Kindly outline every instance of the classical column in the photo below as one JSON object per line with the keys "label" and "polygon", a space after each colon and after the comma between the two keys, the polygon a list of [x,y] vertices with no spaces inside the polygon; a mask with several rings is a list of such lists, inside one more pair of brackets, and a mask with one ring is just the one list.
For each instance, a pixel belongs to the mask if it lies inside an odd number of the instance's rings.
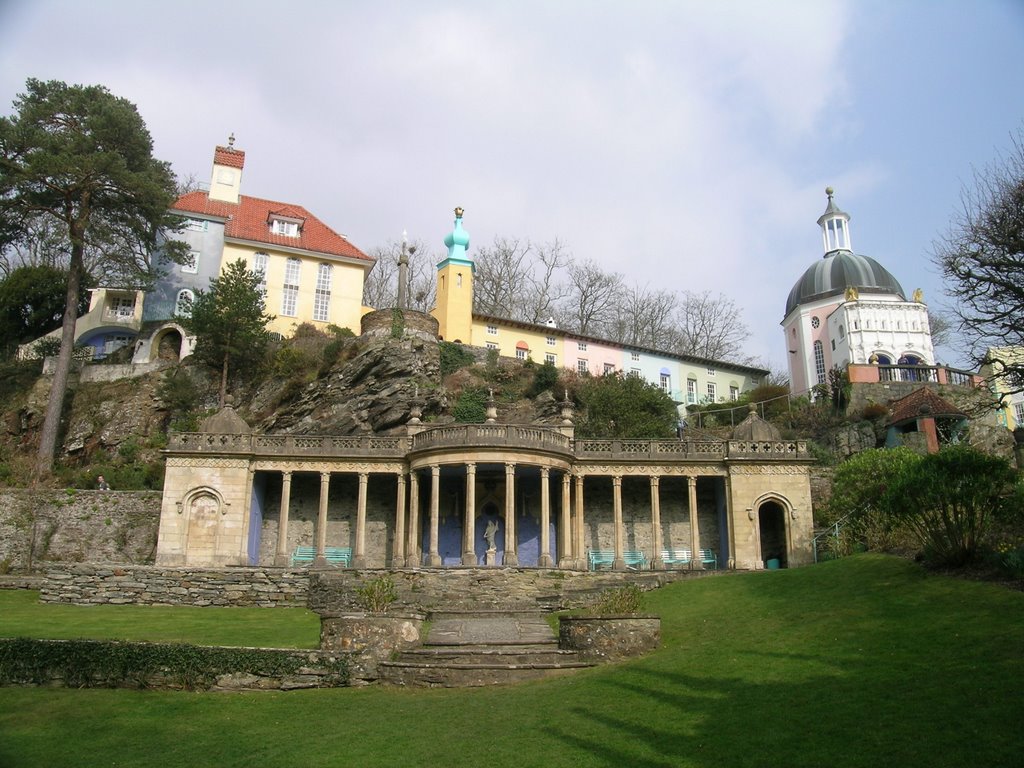
{"label": "classical column", "polygon": [[417,471],[412,471],[410,475],[409,494],[409,513],[408,544],[406,550],[406,567],[417,567],[421,564],[420,549],[420,499],[418,475]]}
{"label": "classical column", "polygon": [[438,567],[442,564],[439,552],[439,503],[440,481],[440,465],[431,465],[430,525],[429,534],[429,545],[428,564],[433,567]]}
{"label": "classical column", "polygon": [[477,558],[475,552],[475,501],[476,479],[476,464],[471,462],[466,464],[465,511],[464,534],[464,541],[462,559],[462,565],[477,566]]}
{"label": "classical column", "polygon": [[623,555],[624,547],[623,543],[624,535],[624,530],[622,514],[622,499],[621,490],[622,478],[619,474],[612,477],[613,483],[614,540],[614,560],[612,566],[613,570],[626,570],[626,565]]}
{"label": "classical column", "polygon": [[357,509],[355,539],[355,546],[353,556],[352,566],[356,568],[366,568],[365,542],[366,538],[366,508],[368,477],[368,473],[360,472],[358,476],[358,486]]}
{"label": "classical column", "polygon": [[506,463],[505,514],[505,532],[503,565],[508,566],[518,566],[518,559],[516,542],[515,519],[515,463]]}
{"label": "classical column", "polygon": [[274,566],[288,566],[290,561],[288,542],[288,534],[292,472],[290,470],[282,471],[282,486],[279,519],[276,553],[274,562]]}
{"label": "classical column", "polygon": [[664,570],[664,563],[662,557],[662,536],[660,512],[660,476],[650,476],[650,485],[652,528],[652,546],[653,552],[651,560],[651,567],[655,570]]}
{"label": "classical column", "polygon": [[700,542],[697,508],[697,478],[691,475],[688,479],[688,496],[689,514],[691,537],[691,559],[690,568],[693,570],[703,570],[703,565],[699,554]]}
{"label": "classical column", "polygon": [[327,529],[327,518],[329,491],[330,472],[321,472],[321,477],[318,520],[317,529],[317,549],[314,564],[318,566],[325,566],[328,564],[325,556],[326,549]]}
{"label": "classical column", "polygon": [[558,551],[559,556],[558,567],[564,569],[571,569],[574,564],[572,550],[573,550],[570,512],[571,498],[571,479],[569,473],[565,472],[562,476],[562,495],[558,533],[559,546]]}
{"label": "classical column", "polygon": [[587,570],[588,566],[585,539],[584,498],[584,476],[580,473],[576,478],[576,489],[575,504],[576,510],[574,526],[574,553],[577,570]]}
{"label": "classical column", "polygon": [[406,491],[406,480],[404,472],[397,474],[397,490],[395,526],[392,559],[392,568],[401,568],[406,566],[405,553],[405,521]]}
{"label": "classical column", "polygon": [[550,553],[550,536],[549,532],[550,522],[550,481],[549,477],[550,471],[548,467],[541,467],[541,514],[540,553],[538,563],[539,567],[549,568],[553,565]]}

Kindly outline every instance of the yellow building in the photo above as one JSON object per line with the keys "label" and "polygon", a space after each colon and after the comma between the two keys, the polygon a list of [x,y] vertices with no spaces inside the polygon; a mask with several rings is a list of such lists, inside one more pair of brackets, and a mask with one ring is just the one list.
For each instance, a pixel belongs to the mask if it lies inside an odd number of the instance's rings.
{"label": "yellow building", "polygon": [[1024,392],[1020,392],[1020,384],[1014,385],[1005,373],[1008,366],[1018,369],[1024,365],[1024,348],[1017,346],[989,348],[987,356],[989,362],[980,368],[980,373],[989,384],[995,394],[1000,400],[999,420],[1011,430],[1024,426]]}

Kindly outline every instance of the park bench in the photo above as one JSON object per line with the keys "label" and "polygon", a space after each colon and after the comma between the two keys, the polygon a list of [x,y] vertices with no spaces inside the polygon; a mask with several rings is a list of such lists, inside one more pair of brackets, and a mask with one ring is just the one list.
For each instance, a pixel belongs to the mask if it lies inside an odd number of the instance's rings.
{"label": "park bench", "polygon": [[[590,570],[598,570],[604,568],[611,569],[615,561],[615,555],[614,551],[608,550],[590,550],[588,553],[588,558]],[[639,551],[623,551],[622,558],[625,563],[627,568],[631,570],[639,570],[646,569],[648,566],[646,558],[643,552]]]}
{"label": "park bench", "polygon": [[[677,565],[682,566],[689,566],[692,560],[692,551],[689,549],[676,549],[674,550],[663,550],[661,554],[663,563],[668,567]],[[709,549],[699,549],[698,554],[700,562],[705,566],[709,565],[716,570],[718,566],[717,556],[714,551]]]}
{"label": "park bench", "polygon": [[[326,547],[324,555],[328,563],[332,565],[344,567],[350,567],[352,552],[351,548],[333,547]],[[294,566],[305,563],[312,563],[316,560],[317,550],[316,546],[298,546],[292,554],[290,564]]]}

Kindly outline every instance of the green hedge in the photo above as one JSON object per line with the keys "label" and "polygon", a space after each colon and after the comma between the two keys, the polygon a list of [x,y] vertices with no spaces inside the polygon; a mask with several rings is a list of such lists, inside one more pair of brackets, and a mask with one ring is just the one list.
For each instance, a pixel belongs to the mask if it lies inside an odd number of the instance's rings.
{"label": "green hedge", "polygon": [[[60,678],[66,687],[148,687],[156,680],[191,690],[210,688],[222,674],[242,673],[271,677],[292,675],[310,664],[306,653],[265,649],[208,647],[185,644],[165,644],[83,640],[60,641],[23,638],[0,639],[0,685],[23,684],[45,684]],[[333,660],[326,659],[317,663],[330,671],[326,681],[335,686],[347,686],[349,679],[349,659],[344,656]]]}

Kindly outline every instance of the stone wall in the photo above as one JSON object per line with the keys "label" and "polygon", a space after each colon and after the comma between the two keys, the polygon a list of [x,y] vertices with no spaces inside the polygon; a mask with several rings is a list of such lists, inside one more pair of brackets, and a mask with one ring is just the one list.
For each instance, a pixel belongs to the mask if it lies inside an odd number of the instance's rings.
{"label": "stone wall", "polygon": [[155,554],[161,496],[159,492],[108,492],[68,489],[39,491],[23,489],[1,489],[0,494],[0,561],[4,570],[25,571],[56,562],[72,563],[85,562],[140,563],[151,562]]}
{"label": "stone wall", "polygon": [[590,661],[611,662],[643,654],[658,649],[661,639],[661,622],[659,617],[653,616],[628,615],[624,616],[560,616],[559,647],[564,650],[576,651],[581,658]]}
{"label": "stone wall", "polygon": [[245,568],[212,569],[164,568],[145,566],[103,566],[83,564],[49,568],[40,593],[41,602],[84,604],[138,604],[202,606],[305,607],[308,599],[309,575],[304,571]]}

